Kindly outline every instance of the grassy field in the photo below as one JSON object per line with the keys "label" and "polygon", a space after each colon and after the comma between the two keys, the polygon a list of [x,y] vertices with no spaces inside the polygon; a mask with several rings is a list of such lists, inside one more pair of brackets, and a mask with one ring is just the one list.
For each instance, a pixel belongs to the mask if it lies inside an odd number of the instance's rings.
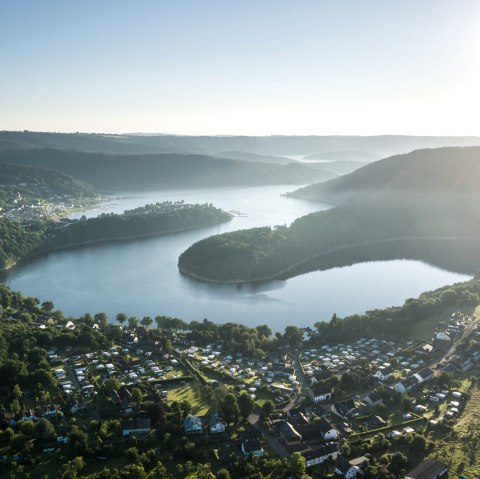
{"label": "grassy field", "polygon": [[192,414],[200,415],[204,415],[208,413],[211,406],[202,398],[200,394],[196,392],[193,385],[191,381],[184,384],[172,386],[173,387],[166,388],[167,394],[167,399],[169,404],[174,401],[178,401],[180,402],[185,400],[189,402],[192,406]]}
{"label": "grassy field", "polygon": [[480,389],[478,385],[475,385],[469,389],[470,399],[467,404],[463,413],[454,426],[452,434],[445,438],[444,442],[438,449],[433,452],[431,456],[447,463],[449,467],[451,478],[454,474],[463,475],[470,478],[477,478],[480,470],[480,455],[478,452],[480,445]]}

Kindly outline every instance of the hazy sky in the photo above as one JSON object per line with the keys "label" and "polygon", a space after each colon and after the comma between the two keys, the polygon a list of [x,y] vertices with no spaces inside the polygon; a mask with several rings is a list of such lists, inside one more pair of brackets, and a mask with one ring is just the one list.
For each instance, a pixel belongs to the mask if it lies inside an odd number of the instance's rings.
{"label": "hazy sky", "polygon": [[148,1],[94,0],[0,0],[0,129],[59,131],[154,132],[197,134],[425,134],[480,135],[480,1],[460,0],[350,0],[220,0],[162,0]]}

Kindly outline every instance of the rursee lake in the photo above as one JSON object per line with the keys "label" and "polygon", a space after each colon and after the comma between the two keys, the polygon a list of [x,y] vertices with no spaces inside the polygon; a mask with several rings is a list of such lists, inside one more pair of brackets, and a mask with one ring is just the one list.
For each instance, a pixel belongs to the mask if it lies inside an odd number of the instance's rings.
{"label": "rursee lake", "polygon": [[92,210],[71,216],[95,216],[104,212],[118,212],[155,202],[184,200],[188,203],[210,203],[225,210],[235,210],[247,213],[249,217],[236,217],[229,223],[187,232],[131,241],[97,245],[54,252],[18,266],[3,275],[3,282],[13,289],[38,298],[42,301],[50,300],[68,316],[77,316],[87,313],[107,312],[112,321],[119,312],[140,317],[162,315],[177,316],[187,321],[208,319],[217,322],[237,322],[252,326],[267,323],[273,331],[282,330],[289,324],[308,326],[318,321],[329,320],[334,312],[341,316],[364,312],[371,309],[403,304],[404,299],[417,296],[422,292],[460,281],[469,280],[469,276],[446,271],[418,261],[400,260],[362,263],[351,266],[309,273],[284,281],[275,281],[253,285],[224,285],[204,283],[185,277],[177,271],[177,257],[191,244],[210,235],[258,226],[288,224],[300,216],[329,207],[328,205],[283,197],[283,193],[297,189],[290,185],[238,188],[126,192]]}

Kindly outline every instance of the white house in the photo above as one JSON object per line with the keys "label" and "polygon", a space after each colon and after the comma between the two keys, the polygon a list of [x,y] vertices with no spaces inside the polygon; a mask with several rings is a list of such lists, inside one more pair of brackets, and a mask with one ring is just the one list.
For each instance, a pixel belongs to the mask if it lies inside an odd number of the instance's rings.
{"label": "white house", "polygon": [[338,457],[335,464],[335,473],[340,477],[346,479],[352,479],[356,478],[359,468],[351,465],[347,459],[343,457]]}
{"label": "white house", "polygon": [[436,337],[437,340],[440,340],[451,341],[451,337],[446,333],[442,331],[440,332],[438,332],[435,337]]}
{"label": "white house", "polygon": [[330,440],[337,439],[339,433],[338,432],[333,426],[333,425],[323,418],[321,418],[319,422],[317,424],[318,428],[322,435],[324,440],[326,441]]}
{"label": "white house", "polygon": [[377,379],[381,381],[385,381],[389,379],[389,378],[393,376],[394,372],[391,366],[387,366],[389,367],[385,367],[378,369],[374,375]]}
{"label": "white house", "polygon": [[312,401],[317,402],[315,403],[331,400],[332,396],[332,391],[330,387],[325,385],[319,385],[315,386],[310,390],[310,394]]}
{"label": "white house", "polygon": [[218,413],[213,413],[210,415],[209,424],[209,429],[211,434],[215,434],[224,433],[226,429],[226,425],[224,421],[220,419]]}

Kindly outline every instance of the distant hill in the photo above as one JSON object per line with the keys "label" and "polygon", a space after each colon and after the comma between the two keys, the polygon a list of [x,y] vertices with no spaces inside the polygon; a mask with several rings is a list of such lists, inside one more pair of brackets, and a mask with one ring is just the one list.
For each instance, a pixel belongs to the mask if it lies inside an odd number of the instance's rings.
{"label": "distant hill", "polygon": [[385,135],[381,136],[280,136],[198,136],[127,134],[122,135],[77,133],[67,134],[63,133],[19,132],[2,131],[0,135],[0,149],[18,149],[59,148],[93,152],[130,154],[169,153],[192,153],[218,156],[221,152],[234,151],[272,156],[310,155],[337,152],[367,152],[383,157],[423,148],[436,148],[446,146],[469,146],[480,145],[480,137],[448,137]]}
{"label": "distant hill", "polygon": [[480,176],[480,147],[424,150],[380,160],[342,177],[320,184],[298,190],[291,196],[329,202],[340,206],[299,218],[290,227],[258,228],[209,237],[191,246],[179,257],[179,270],[188,275],[206,281],[245,282],[286,278],[317,269],[325,269],[363,261],[410,258],[422,260],[446,268],[471,274],[480,273],[480,214],[476,206],[479,198],[478,183]]}
{"label": "distant hill", "polygon": [[303,184],[330,179],[336,175],[329,172],[311,168],[303,164],[294,164],[282,165],[241,161],[217,158],[204,155],[161,154],[149,155],[118,155],[81,152],[73,150],[51,149],[22,150],[21,149],[0,151],[0,162],[50,168],[60,171],[87,182],[100,189],[118,190],[127,188],[186,187],[209,187],[233,185]]}
{"label": "distant hill", "polygon": [[243,161],[263,162],[268,163],[287,164],[292,163],[296,163],[296,161],[286,157],[266,155],[262,155],[251,153],[239,151],[228,151],[224,152],[220,152],[215,156],[226,158]]}
{"label": "distant hill", "polygon": [[304,163],[311,168],[316,168],[328,171],[336,175],[342,175],[350,173],[369,164],[368,162],[356,161],[338,161],[311,161]]}
{"label": "distant hill", "polygon": [[401,191],[406,194],[414,192],[425,195],[435,193],[448,195],[452,193],[472,194],[478,192],[478,180],[480,176],[480,147],[446,148],[419,150],[403,155],[398,155],[369,164],[347,175],[322,183],[311,185],[293,192],[289,196],[303,199],[328,201],[337,204],[384,193],[388,194]]}
{"label": "distant hill", "polygon": [[93,188],[88,184],[62,172],[40,167],[20,165],[16,164],[0,163],[0,188],[15,188],[23,192],[29,192],[38,197],[38,191],[50,191],[54,194],[60,195],[67,194],[75,196],[96,196]]}
{"label": "distant hill", "polygon": [[304,159],[307,160],[334,161],[353,161],[370,162],[375,161],[381,159],[381,155],[374,153],[363,151],[332,151],[330,152],[324,152],[305,156]]}

